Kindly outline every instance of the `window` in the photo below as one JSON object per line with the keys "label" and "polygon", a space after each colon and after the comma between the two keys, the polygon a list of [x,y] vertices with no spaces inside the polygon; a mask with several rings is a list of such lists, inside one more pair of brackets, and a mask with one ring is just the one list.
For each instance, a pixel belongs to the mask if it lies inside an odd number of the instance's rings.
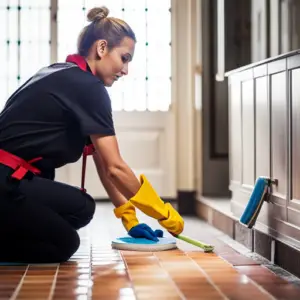
{"label": "window", "polygon": [[[135,32],[137,41],[134,58],[129,67],[129,74],[124,78],[115,83],[108,91],[111,97],[113,109],[115,111],[143,111],[147,110],[152,111],[167,111],[171,102],[171,48],[170,44],[171,40],[171,25],[170,0],[151,1],[133,0],[102,0],[100,4],[108,7],[110,11],[111,16],[122,18],[132,27]],[[99,1],[91,0],[60,0],[58,3],[58,59],[63,62],[68,54],[76,52],[77,38],[83,26],[87,24],[86,17],[88,10],[95,6],[99,6]]]}
{"label": "window", "polygon": [[0,2],[0,55],[2,58],[2,66],[0,70],[0,109],[2,109],[7,99],[15,90],[19,85],[23,83],[40,68],[50,63],[50,48],[49,44],[50,38],[50,0],[8,0]]}

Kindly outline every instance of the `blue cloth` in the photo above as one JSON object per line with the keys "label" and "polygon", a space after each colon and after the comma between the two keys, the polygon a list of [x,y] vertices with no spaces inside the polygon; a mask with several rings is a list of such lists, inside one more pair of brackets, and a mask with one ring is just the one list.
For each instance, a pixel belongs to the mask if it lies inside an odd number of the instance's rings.
{"label": "blue cloth", "polygon": [[158,237],[163,237],[163,231],[158,229],[154,231],[146,224],[142,223],[139,224],[132,228],[131,229],[128,233],[131,236],[135,238],[144,238],[155,241],[159,241]]}
{"label": "blue cloth", "polygon": [[144,238],[135,238],[126,236],[124,237],[119,237],[112,241],[112,244],[127,244],[146,245],[154,245],[152,244],[159,245],[165,245],[176,244],[176,239],[171,237],[168,237],[160,238],[158,242]]}

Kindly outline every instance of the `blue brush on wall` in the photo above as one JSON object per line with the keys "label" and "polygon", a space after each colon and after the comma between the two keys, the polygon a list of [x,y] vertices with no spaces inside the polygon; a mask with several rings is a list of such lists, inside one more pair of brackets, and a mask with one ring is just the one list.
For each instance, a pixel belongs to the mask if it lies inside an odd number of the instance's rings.
{"label": "blue brush on wall", "polygon": [[272,180],[267,177],[261,176],[257,178],[254,188],[252,192],[248,203],[240,219],[240,223],[248,227],[248,228],[252,228],[254,225],[256,221],[264,201],[269,202],[270,198],[270,190],[271,184],[273,184],[277,185],[277,180]]}

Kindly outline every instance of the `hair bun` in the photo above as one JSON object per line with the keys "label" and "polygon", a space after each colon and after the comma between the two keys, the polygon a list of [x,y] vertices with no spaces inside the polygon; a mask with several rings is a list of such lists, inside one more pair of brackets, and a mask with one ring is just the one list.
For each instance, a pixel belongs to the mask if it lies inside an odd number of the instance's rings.
{"label": "hair bun", "polygon": [[107,17],[109,13],[109,9],[107,7],[103,6],[101,7],[97,7],[90,9],[87,15],[87,17],[88,21],[92,22],[94,21],[103,19]]}

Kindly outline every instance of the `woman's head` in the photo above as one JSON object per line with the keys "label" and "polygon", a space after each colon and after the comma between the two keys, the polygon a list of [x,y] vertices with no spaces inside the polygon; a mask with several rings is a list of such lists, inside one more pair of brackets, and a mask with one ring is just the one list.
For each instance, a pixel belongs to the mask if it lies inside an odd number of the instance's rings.
{"label": "woman's head", "polygon": [[94,73],[103,81],[106,86],[111,86],[119,78],[128,73],[128,64],[132,59],[136,41],[135,35],[129,25],[122,20],[108,16],[109,10],[105,7],[91,9],[88,13],[87,18],[91,23],[83,28],[78,40],[78,54],[85,57]]}

